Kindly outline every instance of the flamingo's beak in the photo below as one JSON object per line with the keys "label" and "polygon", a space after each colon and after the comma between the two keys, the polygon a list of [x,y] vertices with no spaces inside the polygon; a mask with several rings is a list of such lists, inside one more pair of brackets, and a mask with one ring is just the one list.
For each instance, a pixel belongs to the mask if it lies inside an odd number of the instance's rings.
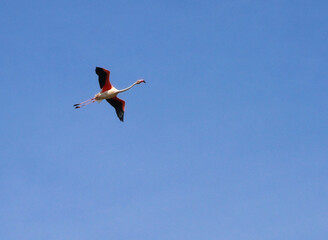
{"label": "flamingo's beak", "polygon": [[137,84],[144,83],[146,83],[144,79],[139,79],[137,82]]}

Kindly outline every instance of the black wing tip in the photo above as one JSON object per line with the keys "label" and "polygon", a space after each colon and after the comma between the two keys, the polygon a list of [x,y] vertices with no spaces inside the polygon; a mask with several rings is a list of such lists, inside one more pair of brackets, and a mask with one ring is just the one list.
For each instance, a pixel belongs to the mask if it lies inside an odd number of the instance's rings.
{"label": "black wing tip", "polygon": [[121,122],[124,122],[124,112],[116,115],[118,116],[118,117]]}
{"label": "black wing tip", "polygon": [[103,68],[97,67],[96,66],[95,71],[98,75],[99,74],[103,72]]}
{"label": "black wing tip", "polygon": [[124,112],[122,104],[120,101],[113,99],[106,99],[106,100],[109,104],[115,108],[115,111],[117,116],[122,123],[124,120]]}

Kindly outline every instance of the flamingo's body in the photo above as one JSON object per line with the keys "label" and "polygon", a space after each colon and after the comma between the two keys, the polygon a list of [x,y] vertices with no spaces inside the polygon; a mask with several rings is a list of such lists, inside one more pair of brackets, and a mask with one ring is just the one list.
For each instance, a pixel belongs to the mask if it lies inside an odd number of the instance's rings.
{"label": "flamingo's body", "polygon": [[110,75],[110,71],[107,70],[103,68],[98,67],[97,66],[95,70],[98,77],[99,83],[101,90],[101,91],[94,96],[95,97],[75,105],[73,106],[77,109],[92,103],[97,102],[95,101],[100,102],[105,99],[109,103],[115,108],[118,117],[122,122],[124,117],[125,103],[123,100],[118,98],[117,95],[122,92],[124,92],[128,90],[134,86],[141,83],[145,83],[146,82],[142,79],[137,81],[129,87],[121,90],[119,90],[112,86],[109,79]]}

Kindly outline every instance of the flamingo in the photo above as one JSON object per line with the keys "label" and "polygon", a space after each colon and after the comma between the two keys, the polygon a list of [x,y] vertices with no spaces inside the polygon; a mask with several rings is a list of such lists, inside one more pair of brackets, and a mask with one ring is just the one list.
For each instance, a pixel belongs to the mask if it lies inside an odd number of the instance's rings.
{"label": "flamingo", "polygon": [[120,90],[117,89],[113,86],[111,84],[109,79],[110,75],[110,71],[106,69],[98,67],[96,67],[95,71],[98,76],[99,83],[101,90],[99,93],[95,94],[96,95],[92,98],[80,103],[72,105],[77,109],[83,107],[95,102],[100,102],[105,99],[110,104],[115,108],[118,118],[123,122],[125,107],[125,101],[117,97],[118,94],[126,91],[130,89],[134,86],[141,83],[146,83],[144,79],[137,80],[137,81],[130,86],[124,89]]}

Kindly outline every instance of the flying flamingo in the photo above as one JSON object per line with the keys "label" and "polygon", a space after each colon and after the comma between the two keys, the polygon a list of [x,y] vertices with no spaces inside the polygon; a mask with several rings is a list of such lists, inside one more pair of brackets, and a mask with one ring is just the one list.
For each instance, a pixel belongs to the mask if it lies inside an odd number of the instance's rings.
{"label": "flying flamingo", "polygon": [[110,104],[115,108],[118,118],[123,122],[125,107],[125,101],[122,100],[117,97],[118,94],[126,91],[130,89],[134,86],[141,83],[147,83],[142,79],[138,80],[133,84],[125,89],[119,90],[112,86],[109,79],[110,75],[110,71],[107,70],[103,68],[97,67],[96,67],[95,71],[98,76],[99,84],[101,89],[102,90],[98,93],[92,98],[80,103],[74,105],[75,109],[77,109],[85,106],[95,102],[100,102],[105,99]]}

